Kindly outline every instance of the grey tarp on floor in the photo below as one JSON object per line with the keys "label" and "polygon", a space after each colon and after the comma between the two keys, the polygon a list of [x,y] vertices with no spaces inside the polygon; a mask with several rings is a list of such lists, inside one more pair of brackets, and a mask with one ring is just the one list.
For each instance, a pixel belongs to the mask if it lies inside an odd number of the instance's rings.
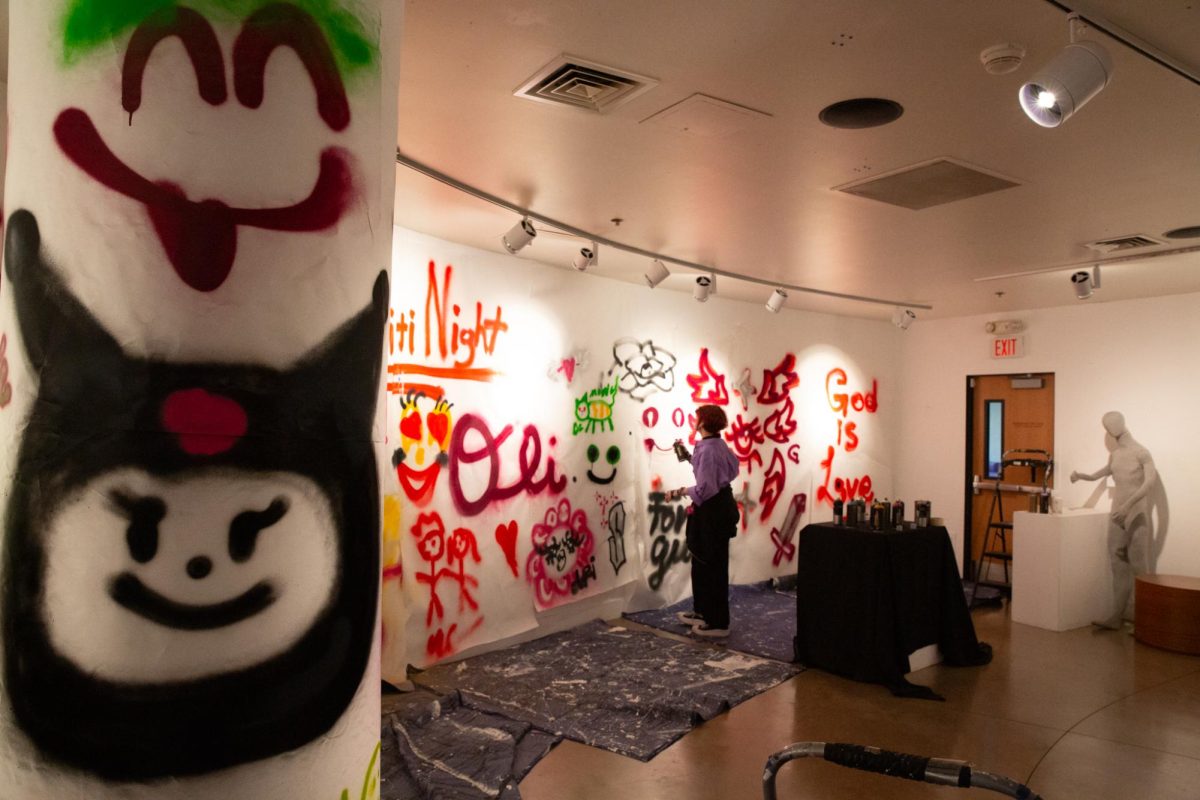
{"label": "grey tarp on floor", "polygon": [[[731,586],[729,592],[730,614],[730,636],[720,641],[728,649],[785,662],[794,661],[794,639],[797,627],[797,598],[795,590],[783,591],[771,587],[770,581],[755,584]],[[677,612],[692,610],[692,599],[688,598],[669,607],[627,614],[626,617],[641,624],[679,634],[687,635],[692,628],[678,620]]]}
{"label": "grey tarp on floor", "polygon": [[568,631],[454,663],[439,665],[412,677],[415,682],[436,692],[460,691],[464,705],[527,722],[542,730],[646,761],[700,723],[802,671],[798,667],[628,629],[594,621]]}
{"label": "grey tarp on floor", "polygon": [[420,691],[384,695],[381,731],[381,797],[385,800],[482,800],[488,798],[520,800],[517,784],[562,738],[534,729],[530,724],[464,707],[457,691],[441,695]]}

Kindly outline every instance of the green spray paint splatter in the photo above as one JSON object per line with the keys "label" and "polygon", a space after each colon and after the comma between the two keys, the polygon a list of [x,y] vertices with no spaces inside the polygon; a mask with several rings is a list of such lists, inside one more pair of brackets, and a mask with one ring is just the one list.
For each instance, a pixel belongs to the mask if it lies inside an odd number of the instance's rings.
{"label": "green spray paint splatter", "polygon": [[[381,743],[376,745],[369,763],[364,780],[359,800],[378,800],[380,793],[378,762],[381,750]],[[344,789],[339,800],[351,800],[350,789]]]}
{"label": "green spray paint splatter", "polygon": [[[260,8],[277,0],[191,0],[183,4],[176,0],[69,0],[63,24],[64,59],[67,64],[77,63],[82,57],[99,46],[120,37],[152,14],[162,9],[182,5],[192,8],[214,21],[223,20],[236,23]],[[307,12],[324,31],[343,75],[348,75],[376,65],[378,60],[378,30],[369,30],[361,18],[349,8],[347,0],[290,0],[291,4]]]}

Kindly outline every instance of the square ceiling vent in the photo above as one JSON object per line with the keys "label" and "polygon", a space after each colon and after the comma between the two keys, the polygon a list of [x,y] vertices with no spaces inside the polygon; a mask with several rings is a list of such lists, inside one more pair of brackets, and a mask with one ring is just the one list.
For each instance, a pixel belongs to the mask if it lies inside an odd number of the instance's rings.
{"label": "square ceiling vent", "polygon": [[938,158],[878,176],[834,187],[834,190],[914,210],[919,210],[970,198],[1020,185],[1017,181],[1012,180],[950,158]]}
{"label": "square ceiling vent", "polygon": [[1107,254],[1148,247],[1158,246],[1168,244],[1165,240],[1159,239],[1143,234],[1133,234],[1124,236],[1112,237],[1087,243],[1083,246],[1101,254]]}
{"label": "square ceiling vent", "polygon": [[515,96],[539,102],[567,106],[597,113],[610,112],[658,85],[655,79],[563,54],[544,66],[513,92]]}

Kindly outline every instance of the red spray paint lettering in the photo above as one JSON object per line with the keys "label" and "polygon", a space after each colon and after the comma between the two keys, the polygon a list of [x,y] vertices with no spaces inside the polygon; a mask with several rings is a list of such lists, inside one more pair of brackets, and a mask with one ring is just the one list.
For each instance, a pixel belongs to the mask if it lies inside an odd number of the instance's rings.
{"label": "red spray paint lettering", "polygon": [[[517,454],[518,477],[511,485],[503,486],[499,483],[502,460],[501,449],[513,431],[512,425],[506,425],[497,435],[493,435],[487,423],[476,414],[464,414],[455,424],[450,444],[448,474],[449,487],[456,509],[465,516],[476,516],[494,503],[508,499],[522,493],[535,495],[547,490],[550,494],[559,494],[566,488],[567,478],[556,474],[556,466],[553,457],[547,456],[543,467],[541,437],[536,427],[530,424],[524,428]],[[487,462],[487,485],[476,498],[468,498],[463,487],[463,465]],[[473,431],[480,443],[475,446],[469,445],[467,439]],[[551,448],[556,440],[550,438]]]}

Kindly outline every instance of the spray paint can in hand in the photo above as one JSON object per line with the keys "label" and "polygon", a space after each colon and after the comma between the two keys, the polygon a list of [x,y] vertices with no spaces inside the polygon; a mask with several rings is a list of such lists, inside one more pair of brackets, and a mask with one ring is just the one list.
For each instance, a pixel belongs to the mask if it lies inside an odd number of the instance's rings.
{"label": "spray paint can in hand", "polygon": [[691,462],[691,455],[682,442],[682,440],[676,440],[673,445],[673,448],[678,461],[683,462]]}

